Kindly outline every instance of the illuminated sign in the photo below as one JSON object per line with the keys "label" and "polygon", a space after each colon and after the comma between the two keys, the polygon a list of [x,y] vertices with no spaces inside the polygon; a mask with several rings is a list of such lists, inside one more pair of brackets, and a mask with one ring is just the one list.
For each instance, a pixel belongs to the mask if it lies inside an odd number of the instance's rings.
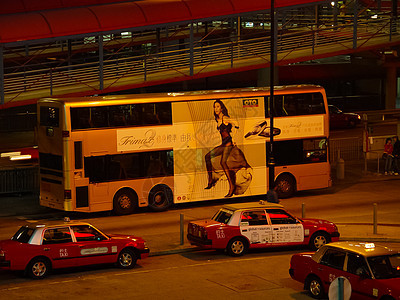
{"label": "illuminated sign", "polygon": [[243,99],[243,107],[258,107],[258,99]]}

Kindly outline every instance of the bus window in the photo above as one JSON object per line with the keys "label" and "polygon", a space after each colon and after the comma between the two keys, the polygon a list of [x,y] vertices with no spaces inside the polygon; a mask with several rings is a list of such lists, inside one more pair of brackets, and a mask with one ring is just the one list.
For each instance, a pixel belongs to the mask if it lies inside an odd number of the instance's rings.
{"label": "bus window", "polygon": [[133,179],[155,177],[173,176],[173,161],[169,158],[173,155],[171,150],[164,151],[156,151],[136,153],[111,155],[84,157],[85,169],[85,177],[89,177],[89,181],[93,183],[118,180]]}
{"label": "bus window", "polygon": [[[274,142],[274,147],[275,161],[277,166],[298,164],[302,163],[302,151],[303,145],[302,147],[303,140],[290,140],[288,141],[280,141]],[[267,143],[267,149],[269,149],[269,143]]]}
{"label": "bus window", "polygon": [[91,128],[119,127],[130,126],[144,126],[162,124],[172,124],[172,111],[170,102],[165,102],[163,103],[148,103],[142,104],[102,106],[94,107],[90,108],[86,107],[71,108],[71,126],[72,130],[86,129]]}
{"label": "bus window", "polygon": [[94,107],[92,108],[91,109],[91,122],[95,128],[109,127],[108,114],[108,107]]}
{"label": "bus window", "polygon": [[310,139],[308,140],[304,140],[303,143],[303,158],[304,162],[326,162],[327,160],[327,149],[326,151],[327,146],[326,139]]}
{"label": "bus window", "polygon": [[41,106],[40,109],[40,124],[41,126],[54,127],[59,127],[59,109],[55,107]]}
{"label": "bus window", "polygon": [[[278,141],[274,142],[274,149],[276,165],[279,166],[299,164],[321,162],[327,162],[327,144],[325,138],[319,139],[292,140],[286,141]],[[267,147],[269,147],[269,143],[267,143]]]}
{"label": "bus window", "polygon": [[43,168],[59,170],[63,170],[62,160],[62,156],[53,154],[43,153],[39,152],[39,158],[41,170]]}
{"label": "bus window", "polygon": [[[325,110],[324,101],[323,97],[321,93],[305,93],[301,94],[275,95],[274,98],[274,116],[277,117],[318,114],[325,114]],[[270,97],[265,97],[268,99],[266,104],[266,117],[269,117],[269,101]]]}
{"label": "bus window", "polygon": [[110,105],[108,115],[109,113],[109,123],[110,127],[114,127],[127,126],[127,116],[129,111],[128,110],[129,106],[125,105],[122,106],[111,106]]}

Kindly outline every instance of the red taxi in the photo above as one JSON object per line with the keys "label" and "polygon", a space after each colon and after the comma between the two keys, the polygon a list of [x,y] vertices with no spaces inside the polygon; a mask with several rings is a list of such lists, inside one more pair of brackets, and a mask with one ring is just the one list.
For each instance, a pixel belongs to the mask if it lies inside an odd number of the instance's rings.
{"label": "red taxi", "polygon": [[188,225],[188,232],[187,237],[191,244],[210,249],[226,249],[227,253],[232,256],[238,256],[242,255],[250,248],[262,248],[295,245],[308,245],[314,250],[331,241],[338,241],[339,237],[339,233],[335,224],[328,221],[316,219],[302,219],[294,217],[284,209],[282,205],[261,201],[257,203],[243,203],[229,204],[224,206],[216,213],[212,219],[192,221]]}
{"label": "red taxi", "polygon": [[70,223],[62,223],[54,225],[42,225],[34,226],[30,225],[22,226],[14,235],[10,240],[6,240],[0,241],[0,268],[18,271],[25,271],[26,274],[33,278],[39,279],[45,277],[51,269],[65,268],[96,264],[116,263],[121,268],[129,269],[135,266],[137,259],[144,258],[149,255],[149,250],[144,240],[141,238],[128,235],[105,234],[88,223],[80,222],[72,222]]}
{"label": "red taxi", "polygon": [[331,283],[338,277],[343,277],[349,281],[351,292],[351,299],[368,299],[389,300],[400,299],[400,253],[381,245],[377,245],[373,243],[351,242],[339,242],[326,245],[322,247],[315,253],[302,253],[293,255],[291,259],[289,272],[292,278],[304,284],[304,289],[308,291],[313,298],[320,299],[326,297]]}

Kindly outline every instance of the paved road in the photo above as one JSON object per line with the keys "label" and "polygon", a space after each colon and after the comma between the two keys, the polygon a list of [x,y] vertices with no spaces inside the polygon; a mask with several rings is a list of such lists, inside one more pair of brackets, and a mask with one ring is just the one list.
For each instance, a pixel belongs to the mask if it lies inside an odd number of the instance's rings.
{"label": "paved road", "polygon": [[288,273],[290,256],[298,251],[282,249],[283,251],[256,252],[240,258],[232,258],[213,251],[208,251],[152,257],[143,260],[132,270],[121,270],[110,267],[96,268],[91,268],[87,271],[79,270],[59,272],[41,281],[33,281],[13,275],[7,275],[0,271],[0,299],[54,299],[56,295],[58,299],[175,299],[298,299],[310,299],[302,289],[302,285],[291,279]]}
{"label": "paved road", "polygon": [[[210,217],[224,202],[211,202],[177,206],[167,212],[155,213],[145,210],[129,216],[114,216],[107,213],[87,214],[70,214],[70,218],[87,220],[108,233],[132,233],[143,237],[147,240],[152,256],[140,262],[137,268],[130,271],[123,271],[112,268],[93,268],[59,272],[44,281],[32,281],[0,270],[0,299],[21,299],[39,297],[43,299],[66,298],[87,299],[119,299],[136,296],[140,299],[203,299],[241,299],[245,297],[267,297],[271,299],[309,299],[302,290],[301,284],[294,282],[287,273],[289,259],[291,254],[304,249],[277,249],[250,253],[242,258],[234,259],[214,251],[203,251],[191,246],[186,242],[180,246],[179,221],[180,214],[184,214],[186,223],[190,220]],[[295,197],[282,201],[286,208],[297,216],[301,216],[304,203],[306,217],[311,217],[327,219],[337,223],[343,239],[360,239],[368,241],[399,241],[400,223],[400,206],[399,202],[400,186],[398,177],[389,177],[373,175],[363,176],[355,174],[347,180],[339,182],[329,189],[325,190],[301,192]],[[54,222],[61,219],[64,213],[38,207],[36,197],[26,195],[4,198],[0,198],[0,239],[8,238],[16,231],[17,227],[27,222],[33,223]],[[378,211],[378,233],[374,234],[372,225],[373,203],[377,203]]]}

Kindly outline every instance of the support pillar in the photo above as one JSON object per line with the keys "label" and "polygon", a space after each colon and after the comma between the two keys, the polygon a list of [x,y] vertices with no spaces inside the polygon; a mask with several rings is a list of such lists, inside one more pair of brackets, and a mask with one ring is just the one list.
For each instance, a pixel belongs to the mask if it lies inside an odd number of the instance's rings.
{"label": "support pillar", "polygon": [[[266,87],[270,86],[270,82],[271,74],[270,68],[264,68],[262,69],[258,69],[257,72],[257,86],[260,87]],[[275,65],[274,68],[274,85],[279,85],[278,66]]]}
{"label": "support pillar", "polygon": [[3,105],[5,101],[4,84],[4,72],[3,55],[3,46],[0,45],[0,100],[1,100],[0,104]]}
{"label": "support pillar", "polygon": [[189,43],[190,47],[190,76],[193,76],[194,74],[194,36],[193,27],[193,23],[191,23],[190,26],[190,39]]}
{"label": "support pillar", "polygon": [[386,90],[385,109],[394,109],[396,108],[397,88],[397,70],[396,66],[388,66],[386,69]]}
{"label": "support pillar", "polygon": [[71,64],[72,50],[72,41],[73,40],[69,39],[67,41],[67,51],[68,59],[67,57],[68,66],[72,65]]}
{"label": "support pillar", "polygon": [[104,71],[103,73],[104,67],[104,56],[103,41],[103,37],[104,36],[100,35],[98,37],[98,43],[99,61],[99,89],[102,90],[104,89]]}
{"label": "support pillar", "polygon": [[358,21],[358,1],[356,0],[354,0],[353,6],[354,4],[353,11],[353,49],[356,49],[357,47],[357,39]]}

